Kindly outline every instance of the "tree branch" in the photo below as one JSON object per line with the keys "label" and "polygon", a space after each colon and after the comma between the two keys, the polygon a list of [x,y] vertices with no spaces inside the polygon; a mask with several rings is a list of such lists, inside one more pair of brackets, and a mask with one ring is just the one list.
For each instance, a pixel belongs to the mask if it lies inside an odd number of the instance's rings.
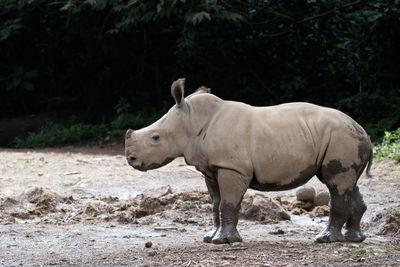
{"label": "tree branch", "polygon": [[[292,25],[297,24],[303,23],[309,21],[323,17],[335,12],[341,9],[361,3],[361,0],[356,0],[349,3],[331,9],[322,13],[312,16],[297,20],[290,16],[282,13],[271,10],[267,10],[267,12],[279,17],[283,18],[289,21],[290,21],[290,25],[284,30],[280,32],[272,34],[267,34],[268,37],[274,37],[279,36],[285,34]],[[248,24],[254,25],[271,23],[272,20],[266,20],[268,21],[256,22],[248,22]]]}
{"label": "tree branch", "polygon": [[301,20],[296,21],[296,24],[301,23],[312,20],[328,15],[334,12],[343,8],[345,8],[353,5],[358,4],[362,1],[359,0],[358,0],[351,2],[338,7],[336,7],[332,9],[314,16],[308,17]]}

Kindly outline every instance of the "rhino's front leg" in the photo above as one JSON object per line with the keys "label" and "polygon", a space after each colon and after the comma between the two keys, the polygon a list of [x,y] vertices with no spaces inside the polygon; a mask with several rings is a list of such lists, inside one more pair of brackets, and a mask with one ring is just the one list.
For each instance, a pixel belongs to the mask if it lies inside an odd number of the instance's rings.
{"label": "rhino's front leg", "polygon": [[220,209],[221,217],[220,226],[212,239],[212,243],[216,244],[220,244],[237,242],[241,242],[242,240],[237,230],[238,219],[240,206],[243,196],[247,189],[249,184],[249,179],[238,173],[232,170],[220,169],[218,172],[218,184],[221,198],[220,205]]}
{"label": "rhino's front leg", "polygon": [[209,243],[211,243],[212,239],[215,235],[217,231],[220,226],[219,206],[220,204],[220,194],[217,179],[215,178],[207,177],[207,175],[205,179],[207,187],[212,200],[213,220],[213,229],[205,235],[203,241]]}

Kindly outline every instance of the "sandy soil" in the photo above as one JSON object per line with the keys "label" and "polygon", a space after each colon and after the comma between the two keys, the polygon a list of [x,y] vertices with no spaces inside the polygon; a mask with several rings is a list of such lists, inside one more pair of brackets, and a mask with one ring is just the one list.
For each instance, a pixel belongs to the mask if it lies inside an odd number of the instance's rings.
{"label": "sandy soil", "polygon": [[[296,216],[290,206],[295,199],[295,190],[270,193],[259,193],[249,190],[245,197],[238,228],[245,242],[228,245],[215,245],[202,243],[202,237],[211,227],[211,207],[202,176],[180,158],[162,168],[144,173],[133,170],[126,163],[120,146],[103,148],[72,147],[31,151],[25,150],[0,150],[0,266],[47,266],[51,265],[76,266],[241,266],[400,266],[400,166],[388,161],[375,164],[372,170],[375,176],[372,180],[363,176],[359,181],[360,189],[368,206],[362,224],[368,238],[361,244],[346,243],[318,244],[313,242],[314,236],[323,229],[328,217],[314,212],[306,212]],[[308,184],[318,191],[327,189],[314,177]]]}

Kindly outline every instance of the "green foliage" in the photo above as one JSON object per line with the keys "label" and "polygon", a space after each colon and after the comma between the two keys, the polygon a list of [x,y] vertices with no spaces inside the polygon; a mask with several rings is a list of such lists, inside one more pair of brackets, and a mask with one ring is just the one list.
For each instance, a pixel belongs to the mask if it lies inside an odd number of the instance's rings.
{"label": "green foliage", "polygon": [[96,121],[110,116],[116,101],[121,97],[129,100],[130,107],[117,113],[117,117],[112,123],[112,128],[141,127],[157,117],[166,100],[171,100],[168,89],[172,81],[179,77],[187,77],[189,91],[200,85],[210,86],[217,95],[227,99],[242,101],[255,105],[270,105],[294,101],[306,101],[343,110],[364,126],[375,141],[383,131],[400,127],[400,76],[397,71],[400,64],[400,0],[365,1],[301,0],[286,1],[270,0],[223,1],[211,0],[81,0],[54,1],[38,0],[2,0],[0,6],[0,116],[13,116],[32,113],[71,110],[97,115]]}
{"label": "green foliage", "polygon": [[375,160],[380,161],[386,158],[389,158],[394,160],[400,163],[400,128],[392,132],[386,131],[383,139],[381,143],[380,143],[374,147],[374,156]]}
{"label": "green foliage", "polygon": [[128,102],[126,98],[121,98],[115,108],[117,115],[115,119],[111,123],[111,127],[115,129],[126,129],[130,128],[135,129],[139,129],[148,125],[154,122],[158,119],[165,113],[165,108],[158,111],[152,110],[154,111],[145,111],[147,110],[136,112],[134,113],[130,112],[131,108],[130,104]]}
{"label": "green foliage", "polygon": [[19,65],[14,65],[12,69],[12,73],[9,74],[5,76],[0,76],[0,84],[4,83],[5,84],[4,89],[5,91],[16,90],[22,90],[29,91],[33,90],[33,84],[32,80],[36,75],[37,77],[37,73],[35,70],[27,71],[21,66]]}
{"label": "green foliage", "polygon": [[15,147],[20,148],[37,148],[44,147],[59,146],[73,143],[93,138],[98,138],[106,134],[108,130],[106,126],[102,125],[96,125],[79,123],[68,126],[64,126],[57,124],[51,124],[44,127],[39,131],[34,133],[29,133],[28,137],[25,139],[16,138],[15,143]]}

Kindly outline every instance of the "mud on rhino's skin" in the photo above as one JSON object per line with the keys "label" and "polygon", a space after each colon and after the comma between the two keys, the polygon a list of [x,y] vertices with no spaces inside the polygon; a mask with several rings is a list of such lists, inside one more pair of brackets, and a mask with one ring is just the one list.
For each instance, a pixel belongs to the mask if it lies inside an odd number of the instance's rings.
{"label": "mud on rhino's skin", "polygon": [[344,168],[340,160],[330,160],[327,165],[323,165],[322,168],[322,173],[326,175],[325,176],[324,178],[329,180],[334,175],[348,171],[349,168]]}
{"label": "mud on rhino's skin", "polygon": [[163,117],[151,125],[136,131],[128,130],[125,142],[125,149],[128,162],[133,168],[144,171],[167,164],[172,159],[183,155],[186,164],[193,165],[216,185],[207,187],[214,200],[213,211],[215,232],[204,237],[208,243],[212,237],[216,243],[232,242],[241,240],[236,228],[238,217],[238,209],[228,209],[226,203],[240,203],[247,187],[263,191],[285,190],[304,184],[315,174],[327,186],[331,194],[332,210],[327,228],[317,239],[318,242],[344,241],[340,233],[345,221],[352,229],[348,237],[360,242],[363,235],[359,229],[359,223],[365,210],[361,196],[355,188],[359,177],[366,166],[368,175],[372,160],[371,142],[364,129],[348,116],[337,110],[306,103],[290,103],[267,107],[255,107],[239,102],[225,101],[210,93],[210,89],[203,87],[184,99],[184,79],[179,79],[172,84],[170,91],[176,103]]}
{"label": "mud on rhino's skin", "polygon": [[312,176],[316,173],[316,166],[312,165],[311,165],[299,173],[298,177],[294,179],[294,181],[288,184],[266,183],[262,183],[258,182],[256,177],[254,173],[250,183],[250,184],[249,188],[261,191],[276,191],[287,190],[295,188],[300,186],[308,182]]}

